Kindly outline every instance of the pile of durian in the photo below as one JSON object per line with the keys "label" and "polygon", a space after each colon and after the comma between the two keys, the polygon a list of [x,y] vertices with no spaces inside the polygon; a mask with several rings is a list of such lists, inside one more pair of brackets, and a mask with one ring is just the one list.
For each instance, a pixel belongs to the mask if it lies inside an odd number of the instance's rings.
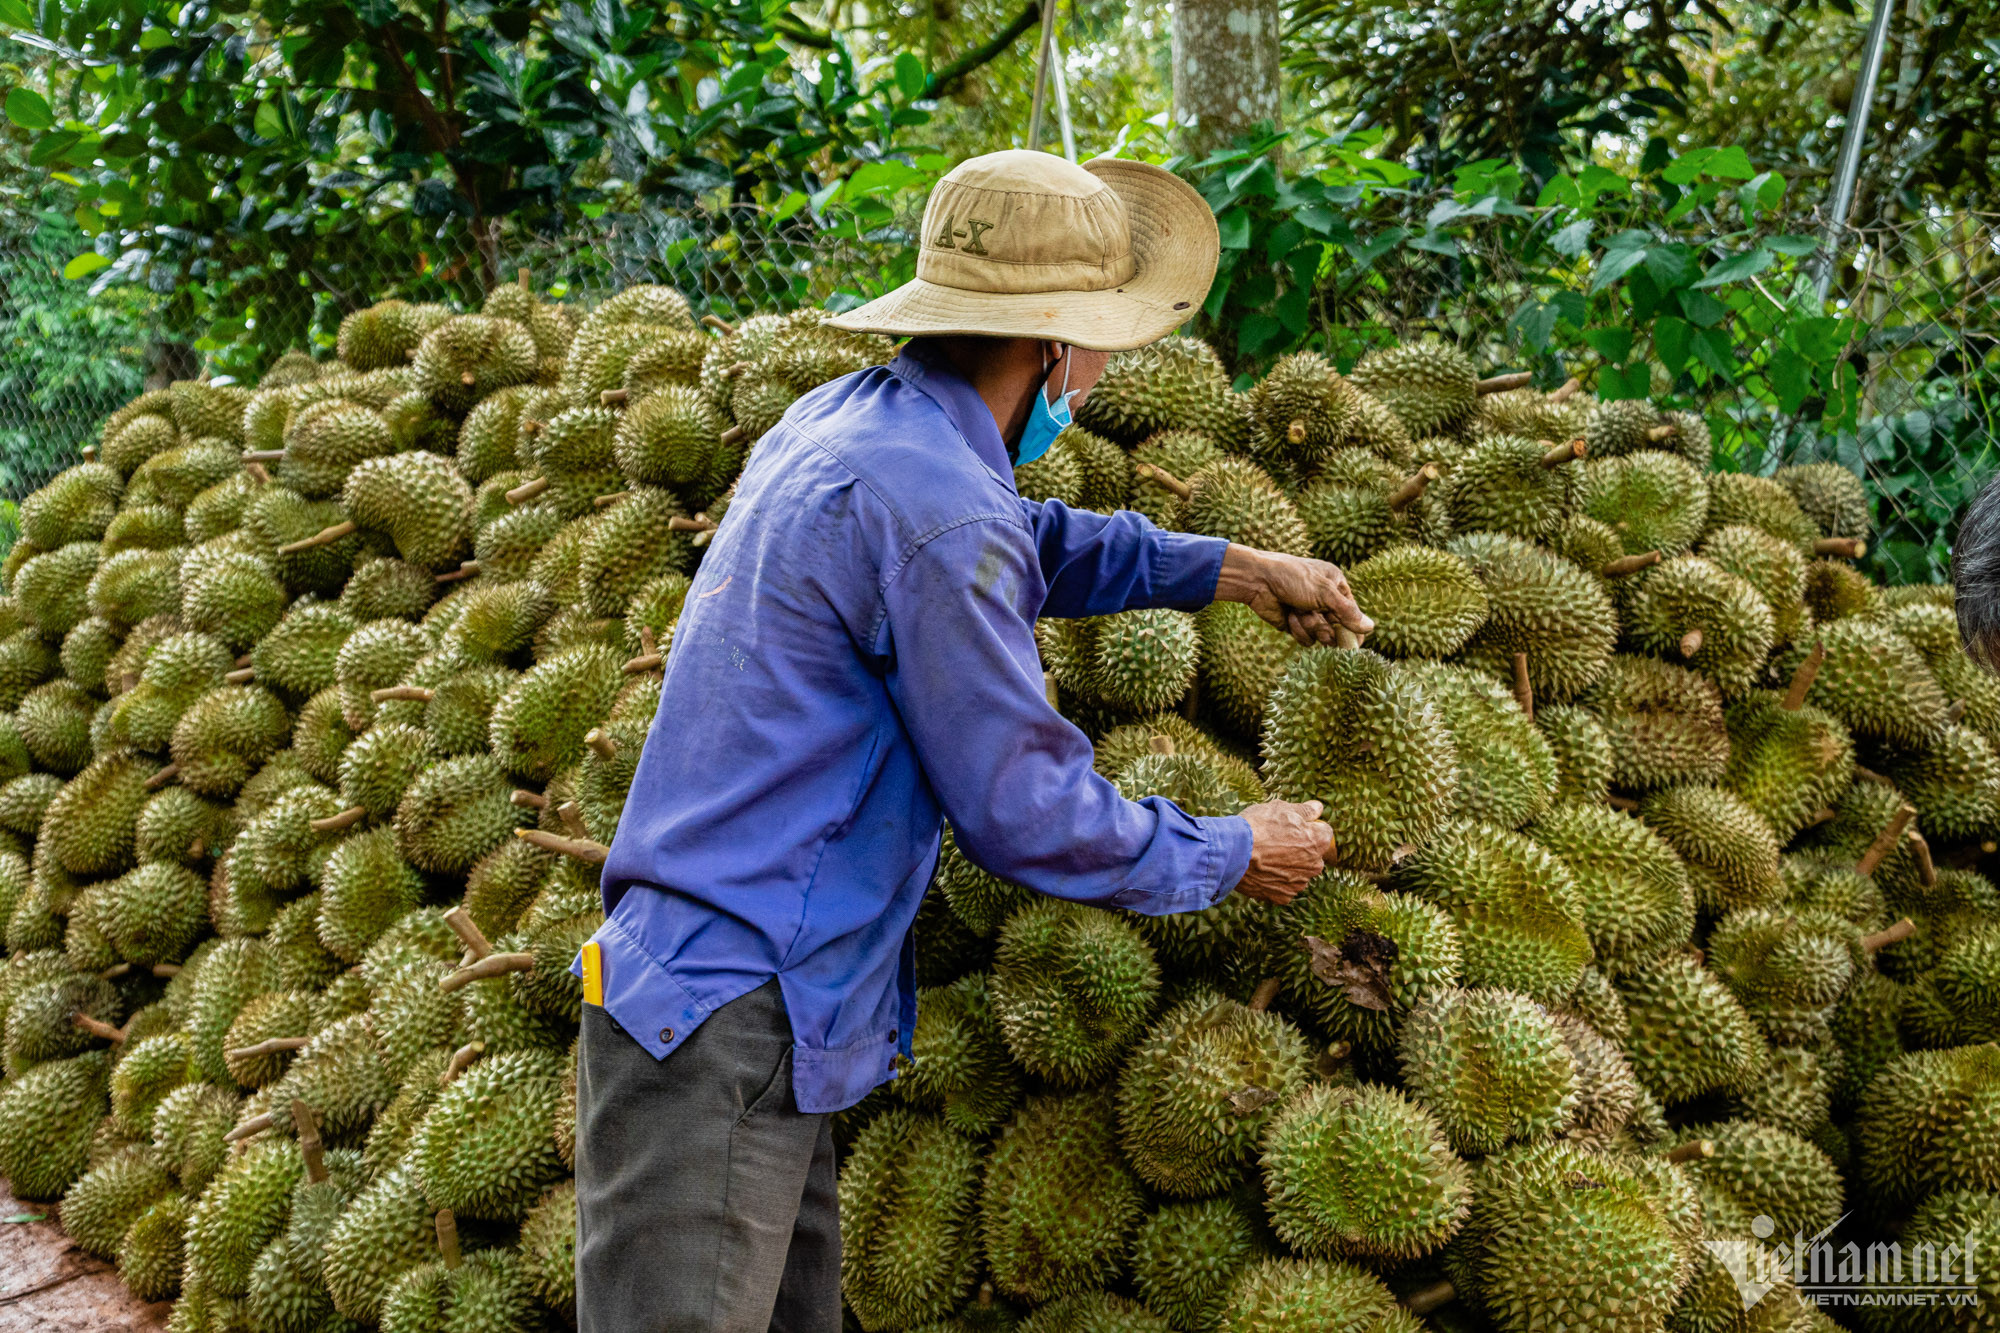
{"label": "pile of durian", "polygon": [[[1842,1223],[1835,1240],[2000,1244],[2000,892],[1975,869],[2000,835],[2000,688],[1961,654],[1948,587],[1878,588],[1861,572],[1871,508],[1856,477],[1823,464],[1761,477],[1712,473],[1700,419],[1491,377],[1432,340],[1370,352],[1346,375],[1303,353],[1240,393],[1204,343],[1177,337],[1117,358],[1054,450],[1017,474],[1022,492],[1341,563],[1376,628],[1364,643],[1305,650],[1237,604],[1040,625],[1050,691],[1122,791],[1218,816],[1271,796],[1325,801],[1337,864],[1284,909],[1233,897],[1205,914],[1148,919],[1036,898],[946,847],[916,929],[920,1004],[913,1062],[838,1123],[846,1312],[855,1329],[1038,1333],[1535,1331],[1812,1333],[1835,1325],[1786,1280],[1747,1310],[1713,1241],[1774,1245]],[[573,1323],[576,952],[602,920],[596,879],[653,714],[677,615],[749,451],[799,394],[892,355],[888,341],[834,331],[814,311],[700,322],[671,289],[632,287],[586,312],[537,299],[524,279],[469,315],[389,300],[347,317],[331,361],[289,353],[255,387],[178,382],[114,413],[86,457],[21,506],[22,538],[0,566],[1,1173],[146,1299],[175,1299],[173,1329],[504,1333]],[[1980,1308],[1876,1311],[1867,1329],[1988,1328]]]}

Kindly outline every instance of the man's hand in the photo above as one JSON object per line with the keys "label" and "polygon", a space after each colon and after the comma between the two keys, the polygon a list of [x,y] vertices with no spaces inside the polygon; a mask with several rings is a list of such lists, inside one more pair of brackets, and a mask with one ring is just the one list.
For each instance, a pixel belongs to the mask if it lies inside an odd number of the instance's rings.
{"label": "man's hand", "polygon": [[1289,632],[1301,645],[1337,645],[1341,626],[1363,638],[1374,629],[1374,622],[1359,610],[1343,571],[1336,565],[1320,560],[1267,552],[1232,543],[1226,551],[1217,587],[1216,600],[1242,602],[1275,627]]}
{"label": "man's hand", "polygon": [[1317,801],[1298,803],[1273,800],[1247,807],[1239,813],[1252,826],[1253,846],[1249,865],[1235,891],[1257,900],[1278,905],[1288,904],[1312,879],[1319,875],[1335,852],[1331,827],[1320,820],[1324,805]]}

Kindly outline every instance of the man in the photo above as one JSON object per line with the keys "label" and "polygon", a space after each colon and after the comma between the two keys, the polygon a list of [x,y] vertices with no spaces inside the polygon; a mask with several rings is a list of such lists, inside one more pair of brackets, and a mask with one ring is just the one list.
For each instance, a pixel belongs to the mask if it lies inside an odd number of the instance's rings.
{"label": "man", "polygon": [[1371,629],[1334,566],[1159,530],[1131,511],[1105,517],[1017,496],[1011,466],[1039,454],[1114,350],[1146,345],[1182,324],[1210,286],[1219,246],[1210,210],[1185,182],[1145,164],[1007,151],[961,163],[930,196],[914,281],[834,323],[914,339],[895,361],[806,394],[759,443],[678,621],[656,718],[602,876],[608,917],[577,963],[586,985],[578,1086],[578,1316],[582,1333],[835,1333],[840,1328],[838,1224],[830,1117],[892,1077],[916,1019],[910,930],[935,862],[943,816],[969,858],[994,873],[1052,897],[1152,914],[1205,909],[1233,891],[1282,904],[1321,869],[1332,837],[1317,804],[1261,803],[1232,818],[1191,818],[1161,797],[1130,803],[1092,770],[1090,743],[1045,700],[1033,620],[1237,599],[1308,643]]}
{"label": "man", "polygon": [[1988,483],[1967,510],[1952,548],[1952,575],[1955,591],[1954,604],[1963,646],[1970,657],[1987,671],[2000,673],[2000,478]]}

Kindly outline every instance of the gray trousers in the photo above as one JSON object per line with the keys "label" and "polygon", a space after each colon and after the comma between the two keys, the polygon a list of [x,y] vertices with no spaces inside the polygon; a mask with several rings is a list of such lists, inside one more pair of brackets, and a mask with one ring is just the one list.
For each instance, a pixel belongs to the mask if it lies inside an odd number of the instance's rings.
{"label": "gray trousers", "polygon": [[579,1333],[838,1333],[841,1328],[839,1227],[830,1116],[797,1112],[792,1087],[792,1034],[776,980],[720,1008],[664,1060],[656,1060],[596,1006],[584,1006],[579,1053],[576,1171],[578,1230],[576,1286]]}

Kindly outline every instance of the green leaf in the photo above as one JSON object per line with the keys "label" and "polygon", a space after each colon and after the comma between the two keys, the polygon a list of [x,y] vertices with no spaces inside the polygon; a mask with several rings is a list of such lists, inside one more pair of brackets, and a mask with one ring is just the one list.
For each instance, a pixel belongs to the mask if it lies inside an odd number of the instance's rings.
{"label": "green leaf", "polygon": [[1768,268],[1775,258],[1772,252],[1760,245],[1748,251],[1732,257],[1713,267],[1698,281],[1692,285],[1697,288],[1710,288],[1745,279]]}
{"label": "green leaf", "polygon": [[1820,241],[1814,237],[1789,234],[1766,237],[1763,244],[1774,251],[1793,257],[1803,257],[1811,255],[1819,249]]}
{"label": "green leaf", "polygon": [[1649,397],[1651,390],[1651,378],[1649,366],[1642,361],[1621,367],[1607,366],[1600,369],[1597,381],[1597,393],[1600,400],[1641,399]]}
{"label": "green leaf", "polygon": [[1709,161],[1716,156],[1718,150],[1712,147],[1702,147],[1691,150],[1674,160],[1662,173],[1662,179],[1671,184],[1684,186],[1691,184],[1699,178]]}
{"label": "green leaf", "polygon": [[1736,145],[1730,145],[1716,150],[1715,155],[1704,166],[1705,174],[1726,179],[1749,180],[1757,174],[1744,148]]}
{"label": "green leaf", "polygon": [[36,1213],[16,1213],[0,1219],[0,1223],[9,1224],[18,1224],[35,1222],[45,1220],[47,1215]]}
{"label": "green leaf", "polygon": [[1678,375],[1685,366],[1690,347],[1692,330],[1686,321],[1673,316],[1663,315],[1657,318],[1653,330],[1653,344],[1656,355],[1669,372]]}
{"label": "green leaf", "polygon": [[1629,355],[1633,341],[1632,331],[1628,328],[1614,326],[1589,330],[1582,335],[1584,342],[1608,362],[1620,363]]}
{"label": "green leaf", "polygon": [[1551,248],[1565,257],[1574,258],[1585,252],[1589,244],[1593,223],[1588,219],[1579,219],[1558,230],[1550,238]]}
{"label": "green leaf", "polygon": [[285,137],[286,128],[284,118],[278,106],[273,102],[265,102],[258,107],[253,120],[253,128],[260,137],[273,140]]}
{"label": "green leaf", "polygon": [[1804,360],[1789,348],[1779,345],[1772,350],[1765,365],[1765,371],[1781,411],[1788,415],[1796,413],[1812,391],[1813,379],[1810,368]]}
{"label": "green leaf", "polygon": [[1690,322],[1700,327],[1716,327],[1728,314],[1728,308],[1705,292],[1684,289],[1676,293],[1681,310]]}
{"label": "green leaf", "polygon": [[1683,286],[1698,273],[1696,258],[1691,248],[1682,244],[1649,246],[1645,252],[1645,261],[1648,272],[1663,289],[1671,289]]}
{"label": "green leaf", "polygon": [[39,93],[25,87],[16,87],[8,93],[5,104],[6,114],[12,123],[22,128],[33,130],[41,130],[53,128],[55,121],[48,103]]}
{"label": "green leaf", "polygon": [[1726,380],[1734,381],[1737,367],[1733,349],[1726,334],[1718,329],[1702,329],[1695,334],[1692,343],[1696,359],[1713,372]]}
{"label": "green leaf", "polygon": [[1554,305],[1530,299],[1522,304],[1509,321],[1509,331],[1517,336],[1531,349],[1538,351],[1547,348],[1556,326],[1559,313]]}
{"label": "green leaf", "polygon": [[149,27],[142,32],[139,45],[141,50],[146,51],[156,50],[171,45],[174,36],[168,29],[161,27]]}
{"label": "green leaf", "polygon": [[109,266],[112,261],[107,257],[94,251],[87,251],[76,256],[67,263],[62,271],[64,279],[75,280]]}
{"label": "green leaf", "polygon": [[21,0],[0,0],[0,25],[14,28],[32,30],[35,26],[33,14]]}
{"label": "green leaf", "polygon": [[1244,250],[1249,248],[1251,241],[1251,220],[1248,212],[1240,208],[1231,208],[1217,218],[1221,248],[1228,250]]}
{"label": "green leaf", "polygon": [[1644,249],[1630,249],[1608,250],[1598,263],[1588,290],[1590,294],[1594,294],[1614,284],[1644,261],[1646,253]]}
{"label": "green leaf", "polygon": [[898,54],[895,63],[894,71],[897,88],[906,100],[913,100],[923,92],[927,78],[922,59],[911,52],[905,51]]}
{"label": "green leaf", "polygon": [[782,222],[794,215],[808,203],[808,196],[804,193],[796,190],[787,194],[772,212],[772,221]]}

